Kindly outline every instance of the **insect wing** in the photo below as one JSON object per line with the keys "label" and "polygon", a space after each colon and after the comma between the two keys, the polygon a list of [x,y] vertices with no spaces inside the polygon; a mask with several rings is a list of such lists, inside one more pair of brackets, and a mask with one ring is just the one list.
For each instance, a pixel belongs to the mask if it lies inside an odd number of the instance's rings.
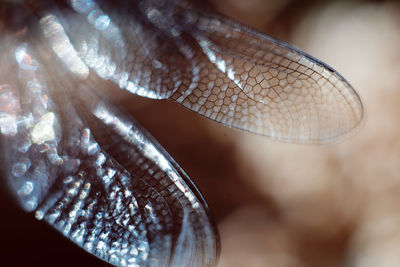
{"label": "insect wing", "polygon": [[186,57],[179,49],[176,42],[172,41],[172,38],[149,22],[139,7],[141,2],[149,1],[99,1],[73,0],[67,8],[58,8],[59,18],[74,48],[84,62],[102,78],[113,82],[121,88],[138,95],[150,98],[165,99],[171,96],[181,84],[183,79],[183,71],[188,68]]}
{"label": "insect wing", "polygon": [[[0,77],[0,120],[1,138],[4,145],[2,153],[7,156],[3,172],[11,188],[25,210],[34,212],[37,218],[45,221],[88,252],[116,266],[209,266],[215,264],[219,245],[218,237],[205,202],[187,175],[150,135],[133,120],[114,107],[96,92],[92,80],[84,82],[82,75],[70,74],[73,65],[67,65],[69,72],[59,60],[40,47],[40,42],[15,41],[15,36],[2,34],[0,62],[7,64]],[[63,39],[53,30],[52,36],[62,44]]]}
{"label": "insect wing", "polygon": [[185,1],[166,1],[164,6],[156,1],[147,0],[107,5],[108,1],[101,1],[100,5],[92,1],[77,0],[70,3],[72,8],[63,24],[70,39],[79,55],[88,66],[95,70],[100,77],[114,82],[122,88],[139,95],[152,98],[171,98],[186,107],[200,114],[229,126],[267,136],[273,139],[303,143],[321,143],[328,142],[349,132],[359,124],[363,116],[363,107],[359,97],[352,87],[343,77],[330,67],[294,47],[248,28],[227,18],[197,9]]}
{"label": "insect wing", "polygon": [[186,25],[184,31],[195,39],[199,47],[192,61],[193,69],[198,69],[194,84],[189,89],[178,90],[172,97],[184,106],[200,114],[229,126],[268,136],[278,140],[305,143],[323,143],[345,134],[358,125],[363,116],[363,107],[359,97],[352,87],[343,77],[330,67],[305,53],[287,44],[274,39],[224,17],[202,12],[196,9],[188,9],[182,16],[182,25]]}

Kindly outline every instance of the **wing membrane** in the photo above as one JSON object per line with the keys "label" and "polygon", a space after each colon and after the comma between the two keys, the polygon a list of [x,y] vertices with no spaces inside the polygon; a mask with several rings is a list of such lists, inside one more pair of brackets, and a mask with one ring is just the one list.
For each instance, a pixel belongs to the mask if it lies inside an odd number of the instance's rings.
{"label": "wing membrane", "polygon": [[96,72],[102,78],[114,82],[120,87],[138,95],[151,98],[162,99],[168,98],[180,85],[182,81],[182,71],[187,68],[187,56],[179,48],[176,42],[172,42],[171,37],[154,26],[143,17],[136,2],[86,1],[71,1],[71,9],[60,8],[51,10],[53,14],[58,16],[67,34],[75,49],[86,64]]}
{"label": "wing membrane", "polygon": [[363,117],[363,107],[359,97],[352,87],[343,77],[330,67],[296,48],[250,29],[229,19],[193,8],[184,1],[168,1],[162,4],[148,0],[143,1],[112,4],[107,1],[101,1],[97,4],[92,1],[71,1],[72,11],[64,13],[62,22],[67,34],[82,60],[102,78],[113,81],[122,88],[139,95],[154,98],[171,98],[186,107],[200,114],[229,126],[267,136],[278,140],[305,143],[322,143],[327,142],[347,133],[357,126]]}
{"label": "wing membrane", "polygon": [[44,220],[81,247],[105,261],[118,266],[209,266],[215,264],[218,251],[218,237],[205,202],[193,184],[183,171],[152,137],[133,120],[110,104],[93,89],[98,85],[80,80],[66,70],[56,57],[49,57],[48,49],[24,42],[16,43],[12,38],[1,39],[1,62],[10,62],[9,69],[17,77],[2,75],[0,97],[2,101],[9,100],[9,106],[1,105],[0,122],[2,137],[6,146],[2,152],[8,156],[4,171],[12,189],[26,210],[35,212],[37,218]]}
{"label": "wing membrane", "polygon": [[347,81],[330,67],[294,47],[257,32],[223,17],[202,13],[196,10],[190,9],[183,16],[183,23],[186,27],[186,32],[196,40],[199,48],[193,61],[198,69],[197,86],[192,86],[190,90],[180,89],[173,95],[173,99],[190,109],[229,126],[268,136],[275,139],[287,141],[320,143],[329,141],[348,132],[359,124],[363,115],[363,107],[358,95]]}

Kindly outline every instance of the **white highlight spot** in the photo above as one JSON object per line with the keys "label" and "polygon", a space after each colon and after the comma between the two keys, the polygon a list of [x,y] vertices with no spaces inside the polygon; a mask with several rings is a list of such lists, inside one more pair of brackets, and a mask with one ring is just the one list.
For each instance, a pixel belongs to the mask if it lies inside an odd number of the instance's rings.
{"label": "white highlight spot", "polygon": [[47,141],[50,141],[55,139],[55,133],[54,129],[55,117],[54,113],[50,112],[45,114],[40,118],[40,119],[31,129],[30,134],[32,142],[38,144],[42,144]]}
{"label": "white highlight spot", "polygon": [[44,35],[48,39],[53,50],[57,55],[61,59],[71,72],[78,75],[82,79],[86,79],[89,74],[89,69],[87,65],[81,60],[76,51],[73,47],[68,37],[65,32],[63,27],[55,15],[48,15],[39,20],[42,27]]}
{"label": "white highlight spot", "polygon": [[108,15],[101,15],[95,20],[94,24],[95,28],[99,30],[105,30],[110,26],[111,20]]}

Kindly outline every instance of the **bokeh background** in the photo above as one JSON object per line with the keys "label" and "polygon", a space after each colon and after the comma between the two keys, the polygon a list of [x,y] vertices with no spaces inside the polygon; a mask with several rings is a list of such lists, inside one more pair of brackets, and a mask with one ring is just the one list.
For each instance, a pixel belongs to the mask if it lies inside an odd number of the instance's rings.
{"label": "bokeh background", "polygon": [[[242,0],[211,0],[211,4],[221,12],[251,26],[291,43],[332,66],[348,80],[359,93],[365,105],[366,118],[362,127],[352,136],[325,146],[308,146],[275,142],[263,137],[228,128],[206,119],[172,102],[147,100],[132,96],[121,97],[121,102],[162,144],[196,183],[206,199],[218,224],[222,245],[219,267],[400,267],[400,3],[393,1],[360,1]],[[68,242],[52,230],[14,209],[11,201],[4,199],[0,216],[1,242],[0,258],[10,259],[9,266],[104,266],[99,261]]]}

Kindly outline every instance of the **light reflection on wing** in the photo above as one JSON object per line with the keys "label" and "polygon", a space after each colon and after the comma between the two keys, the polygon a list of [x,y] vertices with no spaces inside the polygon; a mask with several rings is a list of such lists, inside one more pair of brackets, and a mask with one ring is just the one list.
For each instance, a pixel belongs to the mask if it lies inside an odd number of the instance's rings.
{"label": "light reflection on wing", "polygon": [[[93,91],[94,84],[79,80],[82,76],[69,74],[63,64],[39,45],[33,46],[22,40],[2,34],[0,62],[10,67],[0,75],[0,101],[10,103],[0,107],[1,116],[0,125],[3,140],[6,146],[2,152],[7,155],[5,176],[26,211],[35,211],[37,219],[43,219],[78,245],[105,261],[118,266],[210,266],[216,263],[219,243],[216,231],[205,202],[186,174],[149,134],[130,118],[122,113]],[[55,41],[60,39],[61,29],[52,32]],[[54,52],[63,60],[63,51],[57,51],[52,44]],[[64,61],[65,65],[74,73],[68,63]]]}
{"label": "light reflection on wing", "polygon": [[196,112],[226,125],[263,135],[279,140],[306,143],[322,143],[330,141],[354,129],[363,118],[363,108],[360,98],[348,82],[331,68],[294,47],[252,30],[231,20],[211,14],[207,14],[189,8],[182,16],[182,25],[186,26],[185,31],[196,39],[199,48],[192,62],[198,70],[197,85],[189,89],[180,89],[171,97],[186,107]]}
{"label": "light reflection on wing", "polygon": [[66,11],[65,17],[61,16],[63,26],[75,48],[84,61],[102,78],[114,82],[120,87],[132,93],[149,98],[165,99],[171,96],[181,84],[183,77],[183,70],[187,70],[189,63],[184,53],[180,51],[176,43],[172,42],[172,38],[153,26],[140,15],[138,2],[127,2],[112,3],[105,1],[98,1],[102,3],[97,5],[94,1],[78,0],[72,1],[72,10]]}
{"label": "light reflection on wing", "polygon": [[106,1],[71,0],[68,5],[54,3],[43,5],[33,13],[29,7],[23,14],[39,15],[41,30],[32,32],[33,26],[28,25],[18,34],[8,34],[2,28],[0,43],[0,66],[9,66],[0,72],[0,130],[7,147],[1,152],[7,156],[6,173],[10,184],[25,210],[35,211],[38,218],[46,221],[76,243],[105,261],[122,266],[205,266],[215,264],[218,252],[218,237],[204,200],[184,172],[147,132],[107,101],[107,95],[98,81],[102,79],[116,83],[119,87],[145,97],[174,100],[195,112],[227,125],[285,141],[324,143],[346,133],[358,125],[363,115],[363,107],[357,94],[346,80],[325,64],[286,44],[254,31],[223,17],[204,13],[177,0]]}
{"label": "light reflection on wing", "polygon": [[69,13],[68,19],[63,21],[66,31],[79,55],[101,77],[114,82],[122,88],[139,95],[154,98],[170,98],[198,113],[226,125],[266,136],[278,140],[305,143],[322,143],[331,141],[357,127],[363,116],[363,107],[358,95],[347,81],[330,67],[297,49],[221,16],[203,12],[184,1],[170,0],[158,5],[158,1],[146,0],[125,4],[118,2],[117,7],[108,5],[106,1],[98,5],[91,1],[75,0],[73,5],[74,11]]}

